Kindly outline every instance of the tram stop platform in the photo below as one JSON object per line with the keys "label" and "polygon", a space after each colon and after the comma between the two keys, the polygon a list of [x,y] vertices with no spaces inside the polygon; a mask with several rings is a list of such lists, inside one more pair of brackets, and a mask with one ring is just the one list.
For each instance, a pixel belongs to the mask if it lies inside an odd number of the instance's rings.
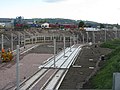
{"label": "tram stop platform", "polygon": [[81,47],[84,45],[78,44],[72,46],[71,47],[67,47],[64,52],[64,50],[63,50],[59,53],[56,55],[54,56],[56,57],[53,56],[44,62],[43,63],[43,64],[38,67],[40,68],[57,68],[61,69],[59,68],[63,69],[67,69],[71,66],[74,61],[75,63],[75,61],[77,57],[77,56],[81,50]]}

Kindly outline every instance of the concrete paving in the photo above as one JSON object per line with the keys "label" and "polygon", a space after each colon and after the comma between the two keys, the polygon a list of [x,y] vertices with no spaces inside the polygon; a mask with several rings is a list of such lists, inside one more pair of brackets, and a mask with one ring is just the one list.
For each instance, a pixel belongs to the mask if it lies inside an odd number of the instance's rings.
{"label": "concrete paving", "polygon": [[[63,51],[56,56],[55,57],[56,57],[55,60],[55,68],[69,68],[74,60],[74,59],[80,51],[81,49],[81,45],[74,45],[71,49],[71,50],[70,52],[70,48],[66,48],[65,51],[65,57],[64,55],[64,51]],[[53,58],[52,58],[47,62],[39,67],[40,68],[54,68],[54,56]]]}

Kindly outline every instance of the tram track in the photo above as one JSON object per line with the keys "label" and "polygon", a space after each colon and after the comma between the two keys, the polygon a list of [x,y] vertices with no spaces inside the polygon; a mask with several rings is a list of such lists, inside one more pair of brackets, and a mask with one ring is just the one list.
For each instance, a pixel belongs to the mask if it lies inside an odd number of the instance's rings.
{"label": "tram track", "polygon": [[[52,82],[50,81],[54,82],[54,85],[51,85],[55,88],[56,87],[58,82],[62,77],[62,76],[65,72],[67,69],[54,69],[56,68],[50,69],[45,69],[43,68],[39,70],[33,75],[26,80],[21,83],[20,86],[20,90],[36,90],[37,87],[37,89],[40,88],[38,89],[43,90],[50,87],[48,85]],[[52,80],[56,80],[54,79],[55,77],[58,78],[55,82]],[[13,89],[16,90],[16,89],[17,88]]]}
{"label": "tram track", "polygon": [[[51,62],[54,57],[53,55],[52,57],[47,60],[48,61],[43,62],[44,65],[43,67],[42,65],[42,68],[46,68],[44,66],[45,66],[50,63],[51,63]],[[61,54],[63,52],[63,49],[62,51],[57,54],[60,54],[62,55],[57,56],[59,55],[54,56],[58,58],[55,58],[58,60],[55,60],[55,62],[59,61],[63,56],[64,54]],[[69,48],[66,48],[65,55],[67,53],[71,50]],[[71,48],[73,48],[75,46],[73,45]],[[54,65],[53,63],[51,66]],[[73,53],[75,51],[74,49]],[[65,57],[69,58],[66,56],[65,56]],[[71,54],[72,54],[72,53],[71,52]],[[64,64],[64,63],[63,62],[63,64]]]}
{"label": "tram track", "polygon": [[[39,86],[41,86],[40,89],[41,87],[44,88],[45,88],[46,85],[47,83],[46,82],[50,82],[46,80],[51,80],[56,74],[59,70],[60,69],[45,69],[43,68],[39,70],[27,79],[20,84],[20,90],[35,90],[31,88],[36,88],[34,87],[38,84],[36,83],[40,83]],[[49,78],[45,80],[45,77]],[[52,73],[50,75],[50,72],[54,72]],[[45,82],[46,83],[45,86],[44,84]],[[16,89],[17,88],[13,89],[16,90]],[[48,75],[50,76],[47,76]],[[42,85],[40,85],[40,84],[41,84]],[[44,82],[44,83],[43,83],[43,82]],[[41,90],[42,90],[42,89],[41,89]]]}
{"label": "tram track", "polygon": [[[38,88],[41,90],[47,90],[49,88],[55,89],[56,87],[58,88],[60,84],[62,81],[61,81],[66,74],[68,70],[68,68],[62,68],[62,67],[66,62],[68,60],[65,60],[60,66],[59,68],[55,67],[50,68],[46,68],[42,67],[31,76],[27,78],[27,79],[22,82],[21,82],[19,86],[20,86],[20,90],[38,90]],[[74,49],[70,55],[76,51],[76,49]],[[63,55],[58,58],[59,59],[61,58],[64,57]],[[67,66],[67,67],[69,66],[71,62],[69,62]],[[70,51],[69,50],[68,48],[66,52]],[[50,67],[54,65],[52,63]],[[65,58],[67,59],[70,57]],[[74,58],[75,57],[71,58],[74,59]],[[16,89],[17,88],[13,89],[16,90]],[[57,59],[56,62],[58,61]],[[52,83],[52,87],[51,85]]]}

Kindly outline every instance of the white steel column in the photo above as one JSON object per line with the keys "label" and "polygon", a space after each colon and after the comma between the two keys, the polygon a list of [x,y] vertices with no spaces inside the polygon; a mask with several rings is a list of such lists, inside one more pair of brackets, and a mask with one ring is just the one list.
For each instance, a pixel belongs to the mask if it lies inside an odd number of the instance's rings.
{"label": "white steel column", "polygon": [[106,36],[107,32],[106,34],[106,29],[104,29],[105,31],[105,43],[107,38]]}
{"label": "white steel column", "polygon": [[24,47],[25,49],[26,41],[26,37],[24,32]]}
{"label": "white steel column", "polygon": [[71,51],[71,47],[72,45],[71,40],[71,36],[70,39],[70,53]]}
{"label": "white steel column", "polygon": [[78,39],[79,37],[77,33],[77,35],[77,45],[78,43]]}
{"label": "white steel column", "polygon": [[52,41],[52,36],[50,36],[50,41]]}
{"label": "white steel column", "polygon": [[17,84],[16,82],[17,86],[17,90],[19,90],[19,85],[20,81],[19,76],[19,45],[17,45],[17,57],[16,70],[16,80]]}
{"label": "white steel column", "polygon": [[54,69],[56,67],[55,63],[56,55],[56,39],[54,37]]}
{"label": "white steel column", "polygon": [[64,58],[65,56],[65,34],[64,36]]}
{"label": "white steel column", "polygon": [[2,33],[2,38],[1,47],[3,50],[4,46],[4,35]]}
{"label": "white steel column", "polygon": [[11,33],[11,49],[13,52],[13,33]]}
{"label": "white steel column", "polygon": [[35,45],[37,42],[37,34],[35,32]]}
{"label": "white steel column", "polygon": [[20,33],[18,33],[18,44],[20,47]]}
{"label": "white steel column", "polygon": [[85,43],[84,36],[84,34],[82,34],[83,40],[83,45]]}
{"label": "white steel column", "polygon": [[87,36],[87,42],[88,44],[88,39],[89,37],[88,32],[86,32]]}
{"label": "white steel column", "polygon": [[32,45],[33,43],[33,39],[34,39],[32,34]]}
{"label": "white steel column", "polygon": [[75,34],[74,37],[74,46],[76,44],[75,39]]}
{"label": "white steel column", "polygon": [[45,39],[46,39],[44,34],[44,42],[45,44]]}
{"label": "white steel column", "polygon": [[95,43],[95,34],[93,30],[93,43]]}
{"label": "white steel column", "polygon": [[115,39],[119,38],[118,37],[117,33],[117,29],[116,28],[115,35]]}

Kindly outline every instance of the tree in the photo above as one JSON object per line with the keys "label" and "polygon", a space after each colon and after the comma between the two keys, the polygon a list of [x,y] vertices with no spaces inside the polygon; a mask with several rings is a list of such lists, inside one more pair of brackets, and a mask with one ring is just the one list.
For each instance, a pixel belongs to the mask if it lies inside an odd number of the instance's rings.
{"label": "tree", "polygon": [[4,28],[4,26],[0,25],[0,28]]}
{"label": "tree", "polygon": [[79,27],[82,31],[84,29],[85,23],[82,21],[80,21],[78,25],[78,29]]}
{"label": "tree", "polygon": [[100,24],[100,29],[103,28],[105,28],[104,24]]}
{"label": "tree", "polygon": [[83,21],[80,21],[78,27],[81,28],[79,27],[84,27],[85,25]]}

